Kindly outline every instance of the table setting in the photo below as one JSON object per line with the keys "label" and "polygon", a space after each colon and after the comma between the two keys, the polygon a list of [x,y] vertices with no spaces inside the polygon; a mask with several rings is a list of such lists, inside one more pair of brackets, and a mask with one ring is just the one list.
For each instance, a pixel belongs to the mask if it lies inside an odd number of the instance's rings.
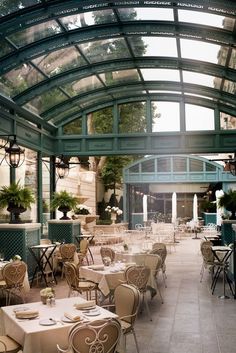
{"label": "table setting", "polygon": [[28,303],[23,305],[14,305],[2,307],[2,316],[5,333],[23,346],[23,353],[57,353],[56,345],[58,344],[62,347],[67,347],[67,337],[69,329],[74,323],[81,322],[81,323],[103,318],[116,317],[115,314],[107,310],[96,305],[95,301],[87,301],[80,297],[72,297],[70,298],[56,299],[56,305],[52,307],[45,305],[41,302]]}

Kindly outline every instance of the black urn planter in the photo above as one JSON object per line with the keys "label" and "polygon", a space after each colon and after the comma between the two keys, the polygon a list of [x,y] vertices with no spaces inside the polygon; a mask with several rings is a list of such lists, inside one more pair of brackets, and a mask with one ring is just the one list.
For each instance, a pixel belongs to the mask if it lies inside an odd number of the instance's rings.
{"label": "black urn planter", "polygon": [[61,207],[58,207],[58,211],[62,212],[63,213],[63,217],[60,218],[60,220],[70,220],[71,218],[67,216],[67,212],[68,212],[72,209],[69,207],[63,206],[59,206]]}
{"label": "black urn planter", "polygon": [[7,209],[8,212],[10,212],[11,216],[10,222],[8,223],[12,224],[16,224],[25,223],[21,220],[20,215],[20,214],[26,211],[26,210],[27,209],[22,206],[18,206],[12,203],[9,203],[9,205]]}

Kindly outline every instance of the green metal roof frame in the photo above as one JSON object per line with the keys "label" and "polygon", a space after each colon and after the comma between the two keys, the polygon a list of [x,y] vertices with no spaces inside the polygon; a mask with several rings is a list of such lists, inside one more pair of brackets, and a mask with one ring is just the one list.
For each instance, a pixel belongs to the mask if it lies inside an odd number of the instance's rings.
{"label": "green metal roof frame", "polygon": [[[23,64],[30,64],[44,79],[10,98],[0,95],[0,105],[6,109],[1,113],[0,132],[17,132],[20,142],[26,146],[33,147],[47,154],[63,153],[69,155],[96,155],[162,153],[175,153],[177,148],[180,153],[226,152],[235,150],[235,130],[226,131],[220,130],[219,115],[221,111],[236,117],[236,107],[235,94],[226,92],[223,88],[224,79],[236,83],[236,70],[228,66],[232,50],[236,50],[236,27],[235,22],[232,30],[205,25],[178,21],[178,10],[188,10],[207,13],[220,15],[235,20],[236,16],[236,2],[232,0],[217,0],[213,1],[191,0],[178,2],[174,1],[111,1],[107,3],[100,0],[73,0],[69,1],[57,0],[31,0],[25,3],[23,8],[16,8],[0,18],[0,40],[11,48],[7,54],[0,58],[0,77]],[[181,104],[188,103],[215,109],[215,131],[186,132],[181,124],[181,132],[152,133],[148,128],[146,133],[132,134],[120,134],[116,132],[109,134],[96,136],[88,135],[85,127],[81,135],[63,135],[63,126],[78,118],[86,120],[86,114],[109,106],[113,107],[114,119],[117,120],[117,106],[124,103],[142,101],[147,103],[147,119],[150,119],[151,104],[152,100],[161,101],[175,101]],[[85,64],[50,77],[43,72],[32,60],[60,49],[74,47],[84,60]],[[225,65],[216,64],[180,57],[180,39],[190,39],[219,45],[228,49]],[[129,57],[91,62],[78,47],[82,44],[111,38],[123,38],[129,51]],[[137,37],[160,37],[177,38],[177,57],[135,56],[130,44],[131,39]],[[108,9],[113,11],[115,22],[99,24],[68,30],[61,21],[62,17],[93,11],[102,11]],[[61,31],[55,35],[34,41],[19,48],[8,38],[19,31],[55,20]],[[123,21],[119,15],[119,8],[138,8],[141,7],[173,9],[174,17],[173,21],[134,20]],[[40,115],[23,108],[24,104],[47,91],[57,88],[69,98],[44,111]],[[140,70],[147,68],[158,68],[180,70],[180,82],[166,81],[144,80]],[[105,86],[99,76],[104,72],[137,69],[141,81],[128,81]],[[101,87],[71,96],[60,87],[70,82],[93,76],[101,83]],[[182,70],[209,75],[222,79],[221,87],[215,88],[183,82]],[[75,112],[56,118],[59,113],[66,112],[72,106],[78,107]],[[25,132],[28,122],[32,123],[31,133]],[[161,93],[149,93],[153,90],[161,90]],[[146,127],[151,127],[150,120]]]}

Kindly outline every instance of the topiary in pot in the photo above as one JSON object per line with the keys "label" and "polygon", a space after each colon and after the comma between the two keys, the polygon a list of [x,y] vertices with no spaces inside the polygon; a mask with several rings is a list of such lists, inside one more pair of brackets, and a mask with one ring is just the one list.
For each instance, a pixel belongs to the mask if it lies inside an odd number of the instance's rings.
{"label": "topiary in pot", "polygon": [[28,208],[31,209],[31,204],[35,202],[35,198],[33,192],[30,188],[21,186],[18,181],[17,183],[13,183],[9,186],[3,186],[0,190],[0,208],[4,208],[7,207],[7,212],[8,210],[11,214],[11,219],[9,223],[21,223],[20,214],[21,213],[25,212]]}
{"label": "topiary in pot", "polygon": [[223,196],[219,198],[219,206],[222,207],[226,207],[224,208],[232,213],[230,219],[236,219],[236,190],[229,189],[227,193],[226,191]]}
{"label": "topiary in pot", "polygon": [[53,197],[50,205],[52,210],[56,210],[57,209],[61,212],[63,212],[63,217],[59,218],[62,220],[66,220],[71,219],[67,216],[67,212],[68,212],[75,209],[77,204],[79,203],[79,199],[66,191],[67,190],[63,190],[59,192],[55,192],[53,195]]}

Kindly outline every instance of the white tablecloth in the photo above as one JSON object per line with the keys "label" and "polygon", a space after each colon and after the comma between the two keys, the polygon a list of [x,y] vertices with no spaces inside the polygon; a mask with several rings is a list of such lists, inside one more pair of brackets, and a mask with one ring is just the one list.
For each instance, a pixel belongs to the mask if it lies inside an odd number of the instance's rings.
{"label": "white tablecloth", "polygon": [[[81,266],[80,269],[80,277],[90,280],[98,284],[98,286],[102,293],[105,297],[109,295],[111,291],[115,289],[118,285],[125,281],[124,275],[124,271],[122,271],[118,269],[114,266],[104,267],[104,270],[95,270],[91,268],[88,268],[91,266]],[[118,272],[113,272],[116,271]]]}
{"label": "white tablecloth", "polygon": [[[56,345],[58,344],[62,347],[67,348],[68,336],[67,338],[68,331],[73,324],[71,323],[64,323],[60,320],[65,311],[72,314],[83,315],[81,311],[74,308],[74,304],[85,302],[85,299],[78,297],[71,297],[73,298],[56,299],[56,307],[48,307],[40,302],[18,305],[2,307],[2,313],[5,332],[7,334],[23,346],[23,353],[57,353]],[[39,311],[39,318],[31,320],[22,320],[16,319],[13,310],[14,308],[23,306],[31,309]],[[99,307],[100,315],[87,318],[88,319],[95,320],[103,318],[118,317],[109,311]],[[51,318],[58,320],[56,325],[48,326],[42,326],[39,322],[44,319],[48,319]]]}

